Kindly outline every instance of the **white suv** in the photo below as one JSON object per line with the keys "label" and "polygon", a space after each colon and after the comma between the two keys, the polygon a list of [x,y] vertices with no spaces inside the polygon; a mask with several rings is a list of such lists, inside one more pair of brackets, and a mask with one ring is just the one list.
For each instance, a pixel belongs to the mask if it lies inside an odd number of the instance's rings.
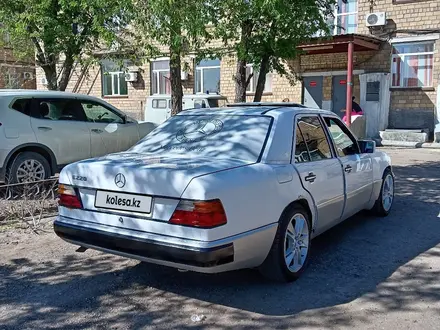
{"label": "white suv", "polygon": [[12,183],[33,181],[45,179],[58,172],[63,166],[76,161],[125,150],[134,145],[155,127],[150,123],[139,123],[111,105],[97,98],[84,95],[61,92],[18,90],[3,90],[0,94],[0,181],[7,181]]}

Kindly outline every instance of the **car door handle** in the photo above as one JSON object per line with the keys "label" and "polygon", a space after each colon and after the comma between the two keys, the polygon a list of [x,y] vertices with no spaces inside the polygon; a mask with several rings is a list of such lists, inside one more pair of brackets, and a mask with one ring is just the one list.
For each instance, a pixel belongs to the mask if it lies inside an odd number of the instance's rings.
{"label": "car door handle", "polygon": [[352,171],[352,167],[349,165],[347,165],[344,169],[344,170],[346,173],[350,173]]}
{"label": "car door handle", "polygon": [[98,134],[103,133],[103,130],[99,129],[91,129],[91,131]]}
{"label": "car door handle", "polygon": [[312,183],[316,180],[316,175],[312,172],[311,172],[304,178],[305,180],[306,181]]}
{"label": "car door handle", "polygon": [[49,131],[53,129],[49,127],[48,127],[38,127],[38,130],[45,131]]}

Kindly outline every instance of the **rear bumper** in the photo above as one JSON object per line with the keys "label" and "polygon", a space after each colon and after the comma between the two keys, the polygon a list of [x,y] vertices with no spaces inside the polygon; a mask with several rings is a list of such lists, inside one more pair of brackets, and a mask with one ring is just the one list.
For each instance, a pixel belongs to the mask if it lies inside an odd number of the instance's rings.
{"label": "rear bumper", "polygon": [[85,227],[65,223],[57,220],[54,224],[54,232],[61,238],[71,243],[78,245],[132,258],[167,265],[184,265],[201,270],[228,264],[234,262],[234,247],[232,243],[214,247],[206,248],[161,243],[154,241],[137,237],[122,235]]}

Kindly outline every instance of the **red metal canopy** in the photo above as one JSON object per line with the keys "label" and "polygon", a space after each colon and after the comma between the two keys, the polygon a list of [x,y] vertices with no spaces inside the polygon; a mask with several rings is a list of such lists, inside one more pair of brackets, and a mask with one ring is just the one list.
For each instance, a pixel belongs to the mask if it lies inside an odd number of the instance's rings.
{"label": "red metal canopy", "polygon": [[335,53],[348,52],[348,43],[353,43],[355,51],[378,50],[383,40],[376,37],[366,35],[352,34],[348,34],[346,35],[338,35],[326,38],[318,38],[312,39],[306,43],[303,44],[297,47],[307,53],[305,54],[316,54]]}

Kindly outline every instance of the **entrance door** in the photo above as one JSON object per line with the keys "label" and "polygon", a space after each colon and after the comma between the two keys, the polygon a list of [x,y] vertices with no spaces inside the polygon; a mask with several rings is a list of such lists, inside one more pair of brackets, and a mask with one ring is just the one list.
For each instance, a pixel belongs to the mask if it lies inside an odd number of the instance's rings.
{"label": "entrance door", "polygon": [[319,76],[314,77],[303,77],[304,95],[304,100],[303,104],[308,107],[313,108],[317,108],[322,109],[323,87],[323,77]]}
{"label": "entrance door", "polygon": [[347,76],[343,75],[345,76],[335,76],[333,77],[332,88],[332,111],[342,118],[345,114],[341,111],[346,108],[346,94],[347,80]]}

